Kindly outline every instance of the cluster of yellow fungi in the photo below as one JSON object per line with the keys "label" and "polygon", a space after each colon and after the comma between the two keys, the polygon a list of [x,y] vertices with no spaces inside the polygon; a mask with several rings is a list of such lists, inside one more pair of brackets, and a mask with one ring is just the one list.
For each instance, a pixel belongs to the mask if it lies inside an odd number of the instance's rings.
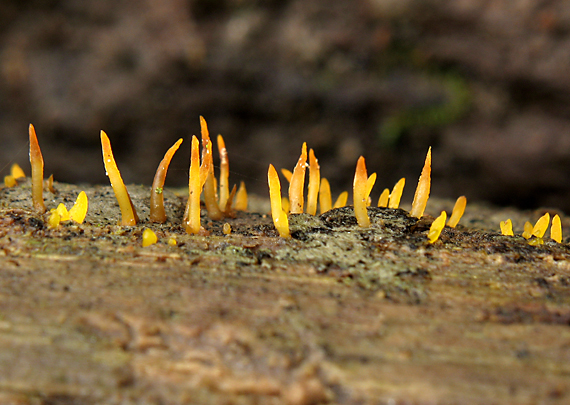
{"label": "cluster of yellow fungi", "polygon": [[[223,137],[218,134],[217,143],[220,160],[219,180],[215,177],[211,141],[206,121],[200,116],[201,142],[193,135],[191,139],[188,198],[183,220],[184,226],[188,234],[208,234],[201,226],[201,196],[210,219],[218,221],[235,215],[235,210],[246,211],[248,202],[247,192],[243,182],[237,187],[229,188],[229,165],[228,154]],[[288,215],[305,213],[316,216],[318,206],[321,214],[334,208],[345,207],[349,192],[343,191],[333,205],[329,181],[321,176],[319,164],[314,152],[303,143],[300,156],[292,172],[283,168],[281,172],[289,183],[288,197],[282,197],[279,176],[274,166],[269,164],[268,179],[272,220],[281,238],[290,238]],[[120,208],[122,226],[134,226],[140,221],[114,158],[109,138],[105,132],[100,133],[104,166]],[[368,209],[371,203],[370,194],[376,181],[376,173],[368,174],[364,157],[360,156],[357,162],[353,184],[353,208],[355,217],[359,226],[365,228],[371,225]],[[179,139],[166,153],[158,167],[151,188],[149,221],[155,223],[164,223],[167,219],[164,203],[163,190],[170,161],[184,140]],[[47,211],[43,198],[44,180],[44,163],[34,127],[30,123],[29,132],[32,202],[34,210],[41,215]],[[424,214],[430,193],[431,181],[431,150],[430,146],[419,178],[409,215],[420,219]],[[47,221],[49,227],[56,228],[64,221],[84,222],[88,208],[88,198],[82,190],[70,211],[62,204],[51,210]],[[448,221],[445,210],[433,221],[427,234],[428,243],[436,243],[446,225],[454,229],[466,209],[466,197],[461,195],[457,200]],[[543,238],[550,223],[550,216],[548,212],[533,225],[526,221],[522,235],[532,245],[544,244]],[[387,187],[381,193],[377,206],[383,208],[398,209],[405,184],[405,178],[401,178],[390,191]],[[4,180],[5,187],[14,187],[25,174],[15,163]],[[552,220],[550,238],[558,243],[562,242],[561,218],[556,214]],[[158,238],[152,230],[147,228],[142,232],[143,247],[157,243]],[[512,221],[509,219],[500,223],[501,235],[513,236]],[[305,205],[304,187],[307,167],[309,170],[308,187]],[[52,175],[44,185],[54,193]],[[228,235],[233,230],[226,222],[223,226],[223,234]],[[173,246],[178,243],[171,237],[167,243]]]}

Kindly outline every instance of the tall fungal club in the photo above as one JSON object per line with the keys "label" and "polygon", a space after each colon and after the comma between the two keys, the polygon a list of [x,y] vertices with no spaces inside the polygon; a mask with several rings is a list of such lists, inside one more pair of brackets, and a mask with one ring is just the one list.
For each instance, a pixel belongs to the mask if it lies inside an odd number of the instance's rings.
{"label": "tall fungal club", "polygon": [[46,211],[46,208],[43,199],[43,183],[44,161],[38,142],[34,126],[30,123],[29,128],[29,145],[30,143],[29,153],[32,176],[32,200],[34,209],[39,213],[42,214]]}
{"label": "tall fungal club", "polygon": [[424,212],[429,198],[431,181],[431,146],[428,150],[423,169],[422,170],[415,193],[412,204],[412,208],[410,214],[412,217],[421,218]]}
{"label": "tall fungal club", "polygon": [[163,190],[167,172],[172,158],[183,141],[182,139],[179,139],[166,153],[159,165],[154,178],[152,185],[150,203],[150,214],[149,218],[151,222],[160,223],[165,223],[167,218],[164,206]]}
{"label": "tall fungal club", "polygon": [[376,179],[376,173],[374,173],[368,178],[364,157],[360,156],[357,163],[353,185],[353,198],[354,212],[359,226],[364,227],[370,226],[370,220],[367,211],[368,201],[369,195]]}
{"label": "tall fungal club", "polygon": [[286,212],[282,209],[281,188],[279,178],[274,166],[270,164],[268,171],[268,181],[270,198],[272,218],[275,226],[281,237],[288,238],[290,237],[288,218]]}

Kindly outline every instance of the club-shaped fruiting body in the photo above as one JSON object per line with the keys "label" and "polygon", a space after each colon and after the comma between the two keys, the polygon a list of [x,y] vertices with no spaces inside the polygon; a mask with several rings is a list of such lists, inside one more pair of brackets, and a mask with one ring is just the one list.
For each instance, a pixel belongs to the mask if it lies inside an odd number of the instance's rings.
{"label": "club-shaped fruiting body", "polygon": [[150,202],[150,213],[149,218],[151,222],[160,223],[166,222],[167,217],[165,212],[163,190],[167,172],[172,158],[183,141],[184,140],[180,139],[170,148],[169,148],[159,165],[152,184]]}
{"label": "club-shaped fruiting body", "polygon": [[427,154],[424,165],[418,183],[413,200],[411,209],[410,214],[412,217],[421,218],[424,212],[429,198],[431,181],[431,147],[430,147]]}
{"label": "club-shaped fruiting body", "polygon": [[301,154],[292,174],[289,186],[289,191],[290,213],[295,214],[303,213],[304,207],[304,187],[306,167],[307,157],[307,148],[306,143],[303,143]]}
{"label": "club-shaped fruiting body", "polygon": [[396,209],[400,207],[399,206],[401,198],[405,184],[405,178],[401,178],[395,185],[392,191],[389,196],[388,208]]}
{"label": "club-shaped fruiting body", "polygon": [[506,221],[501,221],[500,224],[500,228],[502,235],[507,236],[514,236],[513,230],[512,227],[512,223],[511,219],[507,219]]}
{"label": "club-shaped fruiting body", "polygon": [[270,164],[268,171],[268,181],[270,198],[272,218],[275,226],[280,236],[286,238],[290,237],[288,218],[286,212],[282,210],[281,189],[279,178],[274,166]]}
{"label": "club-shaped fruiting body", "polygon": [[447,215],[445,211],[442,211],[440,215],[434,221],[430,227],[430,229],[428,232],[428,239],[430,244],[435,243],[439,238],[442,231],[445,226]]}
{"label": "club-shaped fruiting body", "polygon": [[360,227],[370,227],[370,221],[367,210],[368,203],[368,199],[376,178],[376,174],[375,173],[368,178],[364,157],[360,156],[357,163],[353,185],[353,203],[355,216]]}
{"label": "club-shaped fruiting body", "polygon": [[43,181],[44,161],[38,142],[34,127],[31,123],[29,126],[29,142],[30,146],[29,153],[32,176],[32,200],[34,209],[39,213],[42,214],[46,211],[46,208],[43,199]]}
{"label": "club-shaped fruiting body", "polygon": [[466,207],[466,197],[464,196],[460,196],[456,201],[447,225],[454,229],[459,222],[459,221],[463,215]]}
{"label": "club-shaped fruiting body", "polygon": [[558,214],[557,214],[553,217],[551,225],[551,239],[557,242],[558,243],[562,243],[562,233],[561,220]]}

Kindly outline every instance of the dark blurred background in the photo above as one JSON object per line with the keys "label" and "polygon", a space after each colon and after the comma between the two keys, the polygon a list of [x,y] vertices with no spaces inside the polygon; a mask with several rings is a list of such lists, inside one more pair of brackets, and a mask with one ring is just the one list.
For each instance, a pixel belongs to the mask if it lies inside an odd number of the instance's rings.
{"label": "dark blurred background", "polygon": [[470,201],[481,200],[524,207],[551,206],[570,210],[570,3],[559,0],[452,0],[94,0],[1,0],[0,7],[0,161],[4,174],[10,162],[19,162],[28,173],[27,125],[34,122],[46,163],[46,175],[53,173],[57,181],[107,183],[101,157],[99,130],[108,132],[125,182],[150,184],[155,170],[166,149],[182,136],[186,141],[172,163],[167,182],[173,187],[187,184],[190,134],[199,134],[199,114],[207,118],[212,134],[223,133],[228,146],[233,182],[244,180],[251,191],[266,193],[267,164],[293,169],[303,141],[316,150],[323,175],[330,179],[334,195],[350,187],[357,157],[364,154],[369,171],[379,173],[373,197],[405,175],[408,181],[405,197],[410,200],[429,144],[433,146],[433,194],[453,198],[464,193]]}

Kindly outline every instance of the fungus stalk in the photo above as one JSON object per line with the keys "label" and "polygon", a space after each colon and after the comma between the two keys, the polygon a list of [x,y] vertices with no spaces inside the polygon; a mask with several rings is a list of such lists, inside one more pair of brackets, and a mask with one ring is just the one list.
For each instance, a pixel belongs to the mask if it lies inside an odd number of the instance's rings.
{"label": "fungus stalk", "polygon": [[246,184],[242,181],[241,180],[239,188],[236,195],[235,205],[235,209],[239,211],[246,211],[248,206],[248,198],[247,191],[245,185]]}
{"label": "fungus stalk", "polygon": [[553,217],[551,225],[551,239],[557,242],[558,243],[562,243],[562,233],[561,220],[558,214],[557,214]]}
{"label": "fungus stalk", "polygon": [[401,198],[405,184],[405,178],[401,178],[395,185],[391,193],[390,193],[388,205],[389,208],[395,209],[399,208],[399,206]]}
{"label": "fungus stalk", "polygon": [[430,192],[431,176],[431,147],[429,147],[427,155],[425,161],[424,166],[421,173],[415,193],[410,214],[412,217],[421,218],[425,210],[429,196]]}
{"label": "fungus stalk", "polygon": [[204,118],[200,116],[201,131],[202,137],[202,162],[207,163],[209,168],[204,186],[204,200],[209,217],[213,220],[219,220],[223,218],[224,214],[218,204],[216,196],[216,187],[214,173],[212,151],[212,144],[209,135],[207,124]]}
{"label": "fungus stalk", "polygon": [[442,211],[440,215],[434,221],[430,227],[430,229],[428,232],[428,239],[430,244],[435,243],[439,238],[442,231],[445,226],[447,215],[445,211]]}
{"label": "fungus stalk", "polygon": [[321,214],[328,211],[332,208],[332,200],[330,188],[330,184],[326,178],[322,178],[319,190],[319,198],[320,212]]}
{"label": "fungus stalk", "polygon": [[295,214],[303,213],[304,205],[304,193],[303,193],[305,178],[307,155],[306,143],[303,143],[301,154],[295,167],[290,181],[289,190],[290,213]]}
{"label": "fungus stalk", "polygon": [[460,196],[456,201],[456,202],[452,211],[452,215],[450,217],[447,225],[454,229],[463,215],[466,207],[466,197],[464,196]]}
{"label": "fungus stalk", "polygon": [[[219,206],[222,210],[226,211],[226,206],[230,195],[229,190],[229,164],[228,155],[224,140],[222,135],[218,135],[217,140],[217,144],[219,152],[220,158],[220,170],[219,193]],[[231,202],[230,207],[231,209]]]}
{"label": "fungus stalk", "polygon": [[507,219],[506,221],[502,221],[500,222],[500,226],[501,234],[505,236],[514,236],[513,230],[512,227],[512,223],[511,219]]}
{"label": "fungus stalk", "polygon": [[281,237],[288,238],[290,237],[288,218],[286,213],[282,210],[281,189],[279,178],[274,166],[270,164],[268,171],[268,180],[270,197],[272,218],[275,226]]}
{"label": "fungus stalk", "polygon": [[310,149],[309,154],[309,180],[307,198],[307,213],[311,215],[316,215],[319,189],[320,183],[320,168],[317,160],[314,153],[313,149]]}
{"label": "fungus stalk", "polygon": [[364,157],[360,156],[357,163],[353,185],[353,196],[354,212],[359,226],[364,227],[370,227],[370,221],[367,210],[368,198],[375,181],[376,177],[375,173],[368,178]]}
{"label": "fungus stalk", "polygon": [[344,191],[340,193],[337,199],[333,205],[333,208],[340,208],[346,206],[346,204],[348,200],[348,192],[346,191]]}
{"label": "fungus stalk", "polygon": [[126,187],[123,181],[113,155],[109,139],[105,132],[101,130],[101,141],[103,153],[103,157],[106,173],[110,181],[121,211],[121,225],[126,226],[134,226],[138,221],[138,217],[129,195]]}
{"label": "fungus stalk", "polygon": [[387,207],[389,202],[390,191],[387,187],[386,189],[384,189],[379,198],[378,203],[378,207]]}
{"label": "fungus stalk", "polygon": [[32,200],[34,209],[39,213],[42,214],[46,211],[46,208],[43,199],[43,180],[44,162],[37,138],[35,130],[31,123],[29,126],[29,141],[30,147],[29,152],[32,176],[31,174],[32,182]]}
{"label": "fungus stalk", "polygon": [[196,136],[192,136],[191,147],[191,162],[189,172],[189,196],[187,205],[186,214],[187,217],[185,225],[187,233],[191,234],[195,234],[199,233],[201,225],[200,220],[200,196],[202,188],[200,174],[200,169],[199,142]]}
{"label": "fungus stalk", "polygon": [[166,176],[171,160],[174,155],[183,141],[184,140],[180,139],[170,148],[169,148],[159,165],[154,178],[152,185],[150,201],[150,214],[149,218],[151,222],[159,223],[163,223],[167,220],[164,204],[163,190]]}
{"label": "fungus stalk", "polygon": [[539,218],[533,228],[532,233],[531,231],[532,236],[534,236],[538,238],[543,238],[544,235],[550,223],[550,215],[551,214],[547,213],[541,217]]}

